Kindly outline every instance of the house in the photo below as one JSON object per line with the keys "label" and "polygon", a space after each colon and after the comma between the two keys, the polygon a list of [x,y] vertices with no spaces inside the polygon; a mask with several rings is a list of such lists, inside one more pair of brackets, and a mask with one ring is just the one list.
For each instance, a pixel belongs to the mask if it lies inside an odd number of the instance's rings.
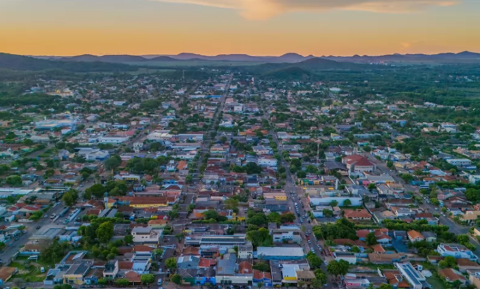
{"label": "house", "polygon": [[103,276],[104,278],[108,278],[115,279],[116,278],[119,271],[119,261],[117,260],[111,260],[107,262],[103,271]]}
{"label": "house", "polygon": [[133,240],[134,244],[142,244],[154,246],[157,246],[159,242],[161,236],[163,232],[163,230],[159,229],[153,229],[152,227],[148,226],[146,227],[136,227],[132,229],[131,235],[133,236]]}
{"label": "house", "polygon": [[297,270],[296,272],[297,278],[297,282],[303,282],[306,284],[311,284],[312,280],[315,279],[315,275],[313,271],[309,270]]}
{"label": "house", "polygon": [[244,264],[241,269],[239,265],[237,268],[237,257],[233,254],[228,253],[224,255],[223,254],[223,258],[219,257],[217,259],[217,263],[216,282],[222,284],[249,284],[253,279],[253,270],[252,268],[251,273],[248,267],[246,273],[245,270],[241,271],[239,270],[245,269],[245,263],[241,262]]}
{"label": "house", "polygon": [[152,258],[153,257],[152,252],[134,252],[132,257],[130,260],[132,263],[132,271],[133,271],[139,274],[146,274],[151,266]]}
{"label": "house", "polygon": [[352,156],[347,156],[342,159],[342,163],[344,163],[350,173],[356,173],[373,172],[375,169],[375,165],[371,162],[365,157],[360,155],[350,155]]}
{"label": "house", "polygon": [[437,251],[442,257],[451,256],[457,258],[455,259],[462,258],[468,259],[472,261],[477,261],[478,257],[470,250],[465,247],[465,246],[458,244],[442,244],[444,243],[437,245]]}
{"label": "house", "polygon": [[446,269],[439,270],[438,273],[440,276],[444,277],[447,282],[452,283],[458,281],[463,285],[466,283],[466,278],[459,272],[458,271],[451,268],[444,268]]}
{"label": "house", "polygon": [[332,254],[335,260],[337,261],[342,260],[346,261],[350,264],[356,264],[357,260],[355,253],[345,252],[333,252]]}
{"label": "house", "polygon": [[475,270],[479,271],[480,270],[480,266],[479,264],[468,259],[467,259],[460,258],[456,260],[457,262],[458,268],[460,272],[464,273],[468,270]]}
{"label": "house", "polygon": [[368,253],[368,258],[371,263],[378,264],[392,264],[396,262],[401,262],[405,257],[404,255],[397,253],[388,254]]}
{"label": "house", "polygon": [[424,236],[425,240],[427,240],[429,242],[436,242],[437,238],[435,233],[433,232],[423,232],[422,235]]}
{"label": "house", "polygon": [[63,283],[68,284],[75,284],[80,285],[84,284],[84,279],[87,273],[90,269],[93,264],[93,261],[89,260],[81,260],[73,263],[70,267],[63,275]]}
{"label": "house", "polygon": [[11,267],[5,266],[0,268],[0,284],[2,284],[2,285],[6,282],[14,275],[18,272],[18,269],[15,267]]}
{"label": "house", "polygon": [[364,221],[367,220],[371,220],[372,216],[366,209],[354,209],[356,210],[349,209],[345,209],[344,212],[344,216],[346,219],[353,220],[360,220]]}
{"label": "house", "polygon": [[177,259],[177,267],[180,269],[186,269],[195,268],[199,267],[200,259],[201,258],[196,256],[190,255],[186,255],[188,256],[182,256]]}
{"label": "house", "polygon": [[407,232],[408,239],[412,242],[416,242],[425,240],[425,238],[420,232],[413,230],[411,230]]}
{"label": "house", "polygon": [[253,247],[251,243],[249,242],[244,245],[239,245],[238,248],[238,258],[241,259],[252,259],[253,257]]}
{"label": "house", "polygon": [[266,287],[271,287],[272,285],[272,274],[269,272],[264,272],[257,270],[253,270],[253,280],[252,278],[253,283],[261,283]]}

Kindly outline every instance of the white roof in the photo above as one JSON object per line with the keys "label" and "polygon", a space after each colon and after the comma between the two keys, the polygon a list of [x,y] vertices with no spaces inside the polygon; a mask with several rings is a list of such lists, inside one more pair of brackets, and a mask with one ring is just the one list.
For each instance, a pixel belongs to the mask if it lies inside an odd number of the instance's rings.
{"label": "white roof", "polygon": [[305,255],[302,247],[258,247],[257,250],[257,255],[260,256],[303,256]]}

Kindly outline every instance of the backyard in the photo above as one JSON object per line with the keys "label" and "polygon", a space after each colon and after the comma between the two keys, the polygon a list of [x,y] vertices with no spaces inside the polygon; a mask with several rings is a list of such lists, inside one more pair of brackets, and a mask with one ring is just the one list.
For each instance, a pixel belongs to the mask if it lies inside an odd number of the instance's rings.
{"label": "backyard", "polygon": [[[12,277],[12,281],[15,282],[15,279],[20,279],[24,282],[43,282],[49,267],[45,264],[40,264],[43,262],[32,260],[28,260],[28,257],[19,257],[9,264],[10,267],[14,267],[18,269],[18,273]],[[41,271],[42,267],[46,270],[43,274]]]}

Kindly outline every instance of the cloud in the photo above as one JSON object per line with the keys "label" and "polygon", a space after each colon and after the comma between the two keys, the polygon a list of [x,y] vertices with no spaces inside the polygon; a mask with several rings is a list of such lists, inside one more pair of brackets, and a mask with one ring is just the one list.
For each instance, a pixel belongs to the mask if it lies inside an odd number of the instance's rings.
{"label": "cloud", "polygon": [[267,19],[280,14],[291,12],[318,12],[332,10],[349,10],[366,11],[384,13],[405,13],[414,12],[434,6],[450,6],[458,4],[461,0],[154,0],[156,1],[174,3],[193,4],[198,5],[218,7],[238,10],[242,16],[248,19]]}

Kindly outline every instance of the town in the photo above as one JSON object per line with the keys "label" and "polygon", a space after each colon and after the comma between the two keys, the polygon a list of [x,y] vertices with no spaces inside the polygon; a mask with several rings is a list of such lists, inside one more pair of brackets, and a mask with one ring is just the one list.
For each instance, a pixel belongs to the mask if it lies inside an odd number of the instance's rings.
{"label": "town", "polygon": [[[219,67],[162,73],[88,74],[66,79],[54,74],[47,77],[32,74],[17,87],[14,82],[0,85],[0,92],[18,90],[23,98],[4,97],[0,104],[0,287],[5,288],[53,288],[58,289],[104,287],[108,288],[154,286],[160,289],[202,288],[246,289],[258,288],[421,289],[480,288],[480,173],[480,117],[469,104],[432,97],[425,101],[406,94],[396,98],[396,84],[384,84],[375,76],[346,81],[333,72],[322,81],[284,79],[281,75],[266,77],[245,69]],[[480,81],[479,75],[456,75],[437,70],[428,77],[453,87],[467,86]]]}

